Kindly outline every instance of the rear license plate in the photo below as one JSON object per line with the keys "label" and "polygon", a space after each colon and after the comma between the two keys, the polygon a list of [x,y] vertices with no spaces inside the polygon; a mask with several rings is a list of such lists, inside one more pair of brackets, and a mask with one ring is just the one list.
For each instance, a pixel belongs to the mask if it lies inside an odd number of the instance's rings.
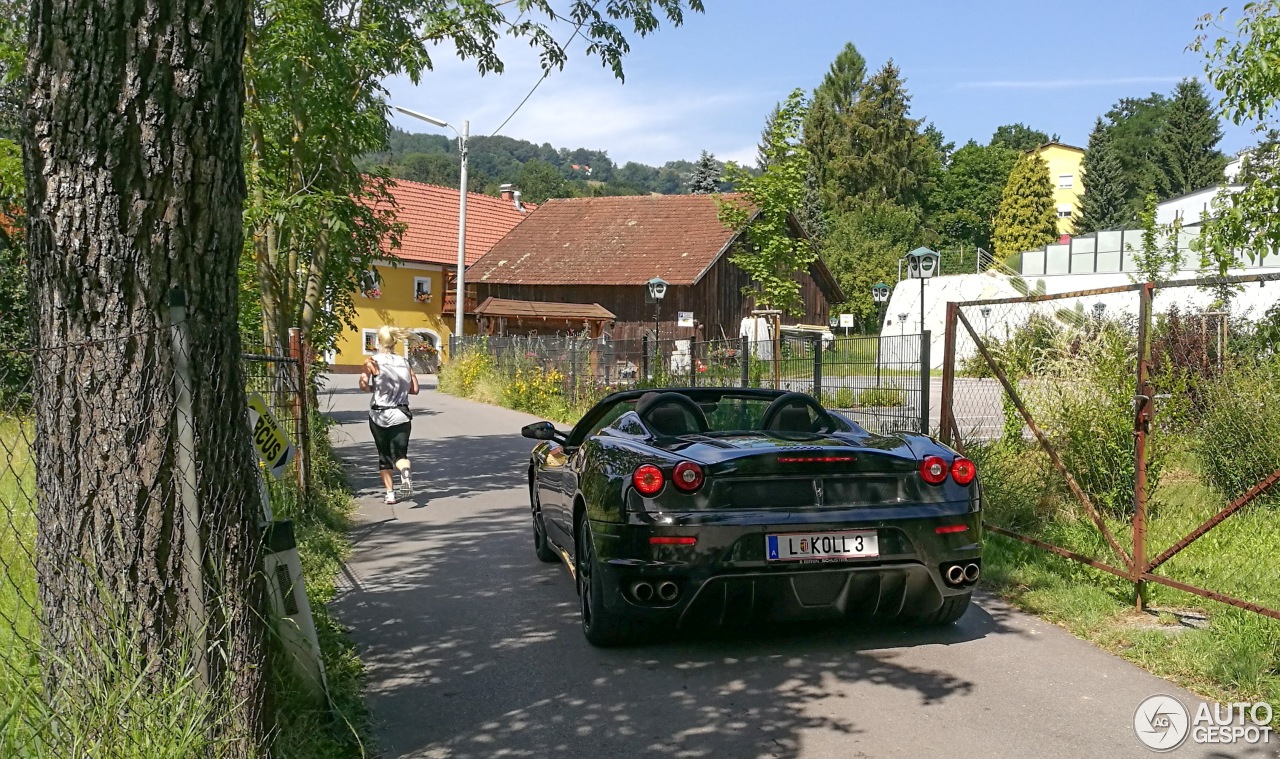
{"label": "rear license plate", "polygon": [[843,532],[770,534],[766,536],[766,554],[769,561],[785,561],[879,557],[877,532],[873,531],[850,531]]}

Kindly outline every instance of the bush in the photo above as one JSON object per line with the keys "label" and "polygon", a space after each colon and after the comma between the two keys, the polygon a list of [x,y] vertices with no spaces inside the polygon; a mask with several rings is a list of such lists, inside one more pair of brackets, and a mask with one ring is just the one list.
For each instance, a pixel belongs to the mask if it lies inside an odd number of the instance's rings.
{"label": "bush", "polygon": [[1192,446],[1200,461],[1206,481],[1229,499],[1239,496],[1280,467],[1280,404],[1276,401],[1280,388],[1280,363],[1273,361],[1253,367],[1232,369],[1204,389],[1205,401],[1203,415],[1196,427]]}
{"label": "bush", "polygon": [[439,376],[439,387],[442,391],[461,396],[470,396],[474,390],[478,381],[484,376],[494,371],[493,358],[484,350],[475,350],[452,358],[441,369]]}
{"label": "bush", "polygon": [[874,387],[861,390],[857,397],[857,406],[898,407],[905,405],[905,391],[899,388],[879,387]]}
{"label": "bush", "polygon": [[834,408],[847,409],[854,407],[854,398],[853,389],[846,387],[841,387],[831,395],[831,402]]}

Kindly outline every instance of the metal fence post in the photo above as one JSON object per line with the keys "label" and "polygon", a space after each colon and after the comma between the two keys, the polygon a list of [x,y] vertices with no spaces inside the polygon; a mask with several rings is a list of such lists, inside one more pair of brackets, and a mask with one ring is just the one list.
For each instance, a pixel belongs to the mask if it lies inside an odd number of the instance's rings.
{"label": "metal fence post", "polygon": [[697,387],[697,341],[696,336],[690,337],[689,358],[689,378],[690,380],[689,387]]}
{"label": "metal fence post", "polygon": [[750,341],[748,335],[741,335],[740,340],[741,374],[741,386],[745,388],[750,386]]}
{"label": "metal fence post", "polygon": [[289,353],[294,363],[295,379],[293,406],[297,421],[296,432],[297,436],[295,465],[301,497],[304,504],[309,490],[309,436],[308,413],[306,401],[307,389],[307,364],[304,353],[301,331],[297,326],[288,329],[289,339]]}
{"label": "metal fence post", "polygon": [[958,445],[959,441],[953,438],[954,419],[953,414],[956,349],[956,312],[960,305],[955,302],[947,302],[944,331],[944,360],[940,404],[940,421],[939,438],[944,444],[952,446]]}
{"label": "metal fence post", "polygon": [[641,342],[641,377],[636,379],[639,381],[642,378],[646,380],[651,380],[652,376],[650,372],[649,335],[642,335]]}
{"label": "metal fence post", "polygon": [[451,360],[456,357],[457,343],[457,336],[453,334],[450,334],[449,339],[449,359]]}
{"label": "metal fence post", "polygon": [[1151,326],[1154,283],[1146,283],[1140,291],[1140,309],[1138,329],[1138,344],[1136,368],[1136,388],[1134,401],[1135,415],[1134,431],[1135,439],[1135,465],[1132,566],[1130,570],[1135,584],[1135,608],[1141,612],[1145,605],[1146,583],[1141,577],[1146,570],[1146,506],[1147,468],[1146,445],[1153,409],[1153,389],[1148,379],[1148,372],[1151,348]]}
{"label": "metal fence post", "polygon": [[196,658],[197,690],[203,693],[210,684],[207,655],[206,632],[209,622],[205,596],[200,508],[197,490],[197,481],[193,401],[191,387],[190,345],[185,294],[181,288],[175,287],[170,292],[169,312],[173,357],[174,405],[177,446],[174,452],[182,523],[182,562],[186,591],[184,620],[191,650]]}
{"label": "metal fence post", "polygon": [[814,358],[813,367],[813,397],[821,403],[822,395],[822,362],[823,344],[821,335],[816,335],[813,340],[813,354]]}
{"label": "metal fence post", "polygon": [[930,354],[931,332],[927,330],[922,330],[919,355],[920,359],[920,432],[927,435],[929,431],[930,410],[931,360]]}
{"label": "metal fence post", "polygon": [[570,396],[573,403],[577,403],[577,346],[575,337],[568,338],[570,368],[569,379],[571,385]]}

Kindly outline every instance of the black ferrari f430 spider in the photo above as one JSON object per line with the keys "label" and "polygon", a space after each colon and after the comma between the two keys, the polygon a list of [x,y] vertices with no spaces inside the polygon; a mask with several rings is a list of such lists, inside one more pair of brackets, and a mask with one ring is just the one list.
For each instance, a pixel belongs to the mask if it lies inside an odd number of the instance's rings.
{"label": "black ferrari f430 spider", "polygon": [[876,435],[805,394],[760,389],[676,388],[619,392],[606,397],[566,433],[543,421],[525,426],[522,435],[541,441],[532,451],[528,473],[535,551],[543,562],[563,560],[576,580],[585,637],[596,646],[629,643],[655,630],[745,626],[784,620],[877,619],[928,625],[950,624],[965,612],[981,568],[980,487],[974,463],[928,436],[910,433]]}

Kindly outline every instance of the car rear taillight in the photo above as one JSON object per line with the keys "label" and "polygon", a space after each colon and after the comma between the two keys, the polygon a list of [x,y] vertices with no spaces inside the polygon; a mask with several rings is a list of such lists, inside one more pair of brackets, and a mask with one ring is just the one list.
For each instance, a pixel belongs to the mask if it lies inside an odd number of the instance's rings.
{"label": "car rear taillight", "polygon": [[948,468],[945,460],[937,456],[928,456],[922,462],[919,471],[922,478],[927,482],[934,485],[940,484],[944,482],[948,473]]}
{"label": "car rear taillight", "polygon": [[664,486],[664,476],[659,468],[650,464],[646,464],[639,467],[633,474],[632,479],[634,488],[643,495],[650,496],[657,494]]}
{"label": "car rear taillight", "polygon": [[976,465],[971,460],[961,457],[957,457],[953,462],[951,466],[951,476],[957,484],[964,485],[970,484],[976,476]]}
{"label": "car rear taillight", "polygon": [[704,479],[704,473],[698,464],[688,461],[682,461],[675,466],[673,471],[672,480],[677,489],[687,493],[692,493],[700,488]]}

